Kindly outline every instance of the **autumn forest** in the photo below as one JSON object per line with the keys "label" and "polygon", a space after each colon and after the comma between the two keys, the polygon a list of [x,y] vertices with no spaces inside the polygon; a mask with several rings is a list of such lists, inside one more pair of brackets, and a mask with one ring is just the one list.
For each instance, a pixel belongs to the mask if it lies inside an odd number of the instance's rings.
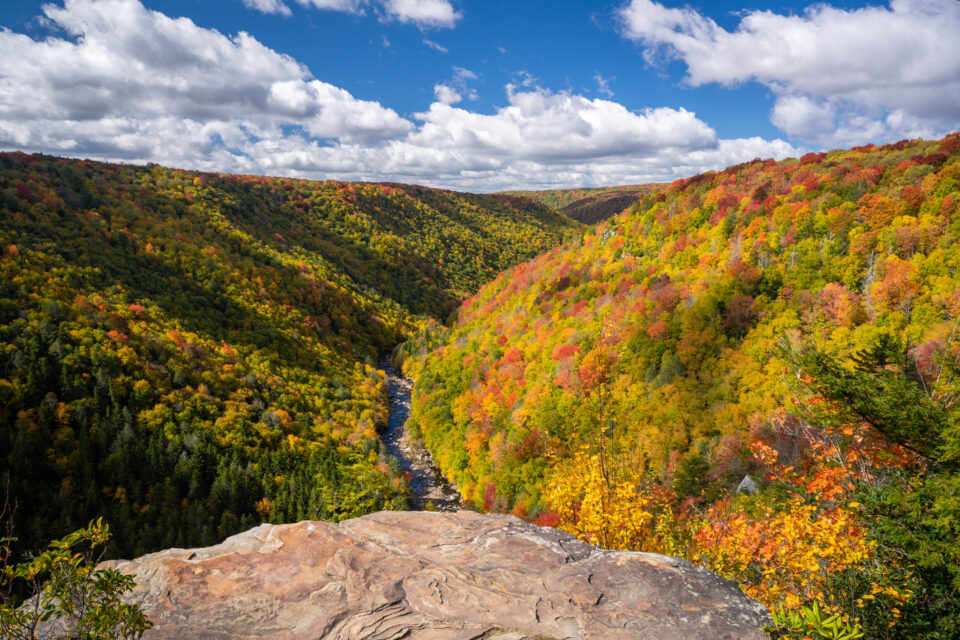
{"label": "autumn forest", "polygon": [[124,558],[165,548],[209,545],[262,522],[337,521],[380,510],[410,508],[409,480],[379,442],[388,418],[385,357],[415,380],[408,426],[463,495],[463,509],[503,513],[567,531],[597,546],[678,555],[732,580],[772,611],[781,637],[957,638],[960,626],[960,133],[937,140],[918,140],[750,162],[664,184],[479,195],[400,184],[300,180],[197,172],[12,153],[0,153],[0,491],[12,508],[16,553],[34,551],[102,516],[112,530],[109,555]]}

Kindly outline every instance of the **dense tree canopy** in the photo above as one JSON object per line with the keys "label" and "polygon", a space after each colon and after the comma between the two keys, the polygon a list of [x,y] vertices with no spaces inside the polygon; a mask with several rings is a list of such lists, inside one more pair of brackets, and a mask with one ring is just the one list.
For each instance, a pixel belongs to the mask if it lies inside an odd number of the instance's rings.
{"label": "dense tree canopy", "polygon": [[[465,302],[447,336],[405,344],[406,368],[416,377],[411,420],[446,472],[477,508],[532,516],[602,545],[682,554],[734,579],[771,607],[819,603],[851,624],[856,618],[873,637],[889,627],[906,637],[955,637],[960,610],[957,549],[960,517],[955,498],[955,467],[960,436],[956,359],[960,351],[960,133],[938,141],[913,141],[812,154],[781,162],[759,160],[682,180],[643,196],[631,208],[582,236],[504,273]],[[760,495],[731,497],[746,473],[760,481]],[[905,520],[925,524],[914,533],[896,525]]]}
{"label": "dense tree canopy", "polygon": [[529,201],[503,196],[479,196],[400,185],[321,182],[209,174],[9,153],[0,155],[0,476],[17,504],[16,531],[22,545],[38,546],[102,515],[114,530],[111,553],[127,555],[165,547],[211,543],[262,520],[285,521],[307,517],[337,519],[405,505],[406,484],[379,455],[376,431],[387,415],[382,375],[374,366],[378,354],[444,318],[458,300],[500,271],[559,243],[577,224]]}

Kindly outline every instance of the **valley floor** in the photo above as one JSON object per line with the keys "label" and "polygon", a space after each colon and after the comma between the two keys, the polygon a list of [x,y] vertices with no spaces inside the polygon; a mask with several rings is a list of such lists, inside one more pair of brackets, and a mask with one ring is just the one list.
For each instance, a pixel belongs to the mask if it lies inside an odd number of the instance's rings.
{"label": "valley floor", "polygon": [[424,511],[429,503],[438,510],[451,511],[460,509],[462,498],[456,486],[450,483],[435,464],[430,453],[422,443],[413,441],[410,437],[406,425],[410,412],[410,402],[414,381],[395,370],[386,358],[377,363],[387,376],[389,400],[389,419],[386,431],[381,437],[388,454],[396,460],[402,472],[408,475],[411,493],[411,509]]}

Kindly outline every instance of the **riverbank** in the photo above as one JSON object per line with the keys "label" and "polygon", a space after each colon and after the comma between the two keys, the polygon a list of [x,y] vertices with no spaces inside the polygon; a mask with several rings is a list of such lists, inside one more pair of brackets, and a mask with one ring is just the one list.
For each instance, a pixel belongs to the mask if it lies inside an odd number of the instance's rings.
{"label": "riverbank", "polygon": [[435,464],[430,453],[422,443],[414,441],[410,438],[406,425],[410,412],[410,398],[414,383],[412,379],[405,377],[393,368],[388,359],[384,357],[377,365],[385,373],[389,400],[389,418],[387,428],[381,438],[387,453],[396,460],[401,471],[405,473],[409,480],[411,496],[410,504],[411,510],[426,510],[431,508],[444,511],[458,511],[463,500],[456,486],[450,483]]}

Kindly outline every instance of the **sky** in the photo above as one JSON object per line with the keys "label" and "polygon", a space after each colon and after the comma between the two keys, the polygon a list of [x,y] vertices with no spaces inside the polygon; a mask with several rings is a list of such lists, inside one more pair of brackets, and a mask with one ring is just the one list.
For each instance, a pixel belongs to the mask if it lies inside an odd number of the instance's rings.
{"label": "sky", "polygon": [[849,0],[812,4],[803,1],[701,0],[686,4],[671,0],[80,0],[4,0],[0,5],[0,149],[211,171],[324,179],[392,181],[478,192],[663,182],[757,158],[784,158],[811,151],[912,138],[937,138],[960,128],[960,0],[897,0],[872,4]]}

